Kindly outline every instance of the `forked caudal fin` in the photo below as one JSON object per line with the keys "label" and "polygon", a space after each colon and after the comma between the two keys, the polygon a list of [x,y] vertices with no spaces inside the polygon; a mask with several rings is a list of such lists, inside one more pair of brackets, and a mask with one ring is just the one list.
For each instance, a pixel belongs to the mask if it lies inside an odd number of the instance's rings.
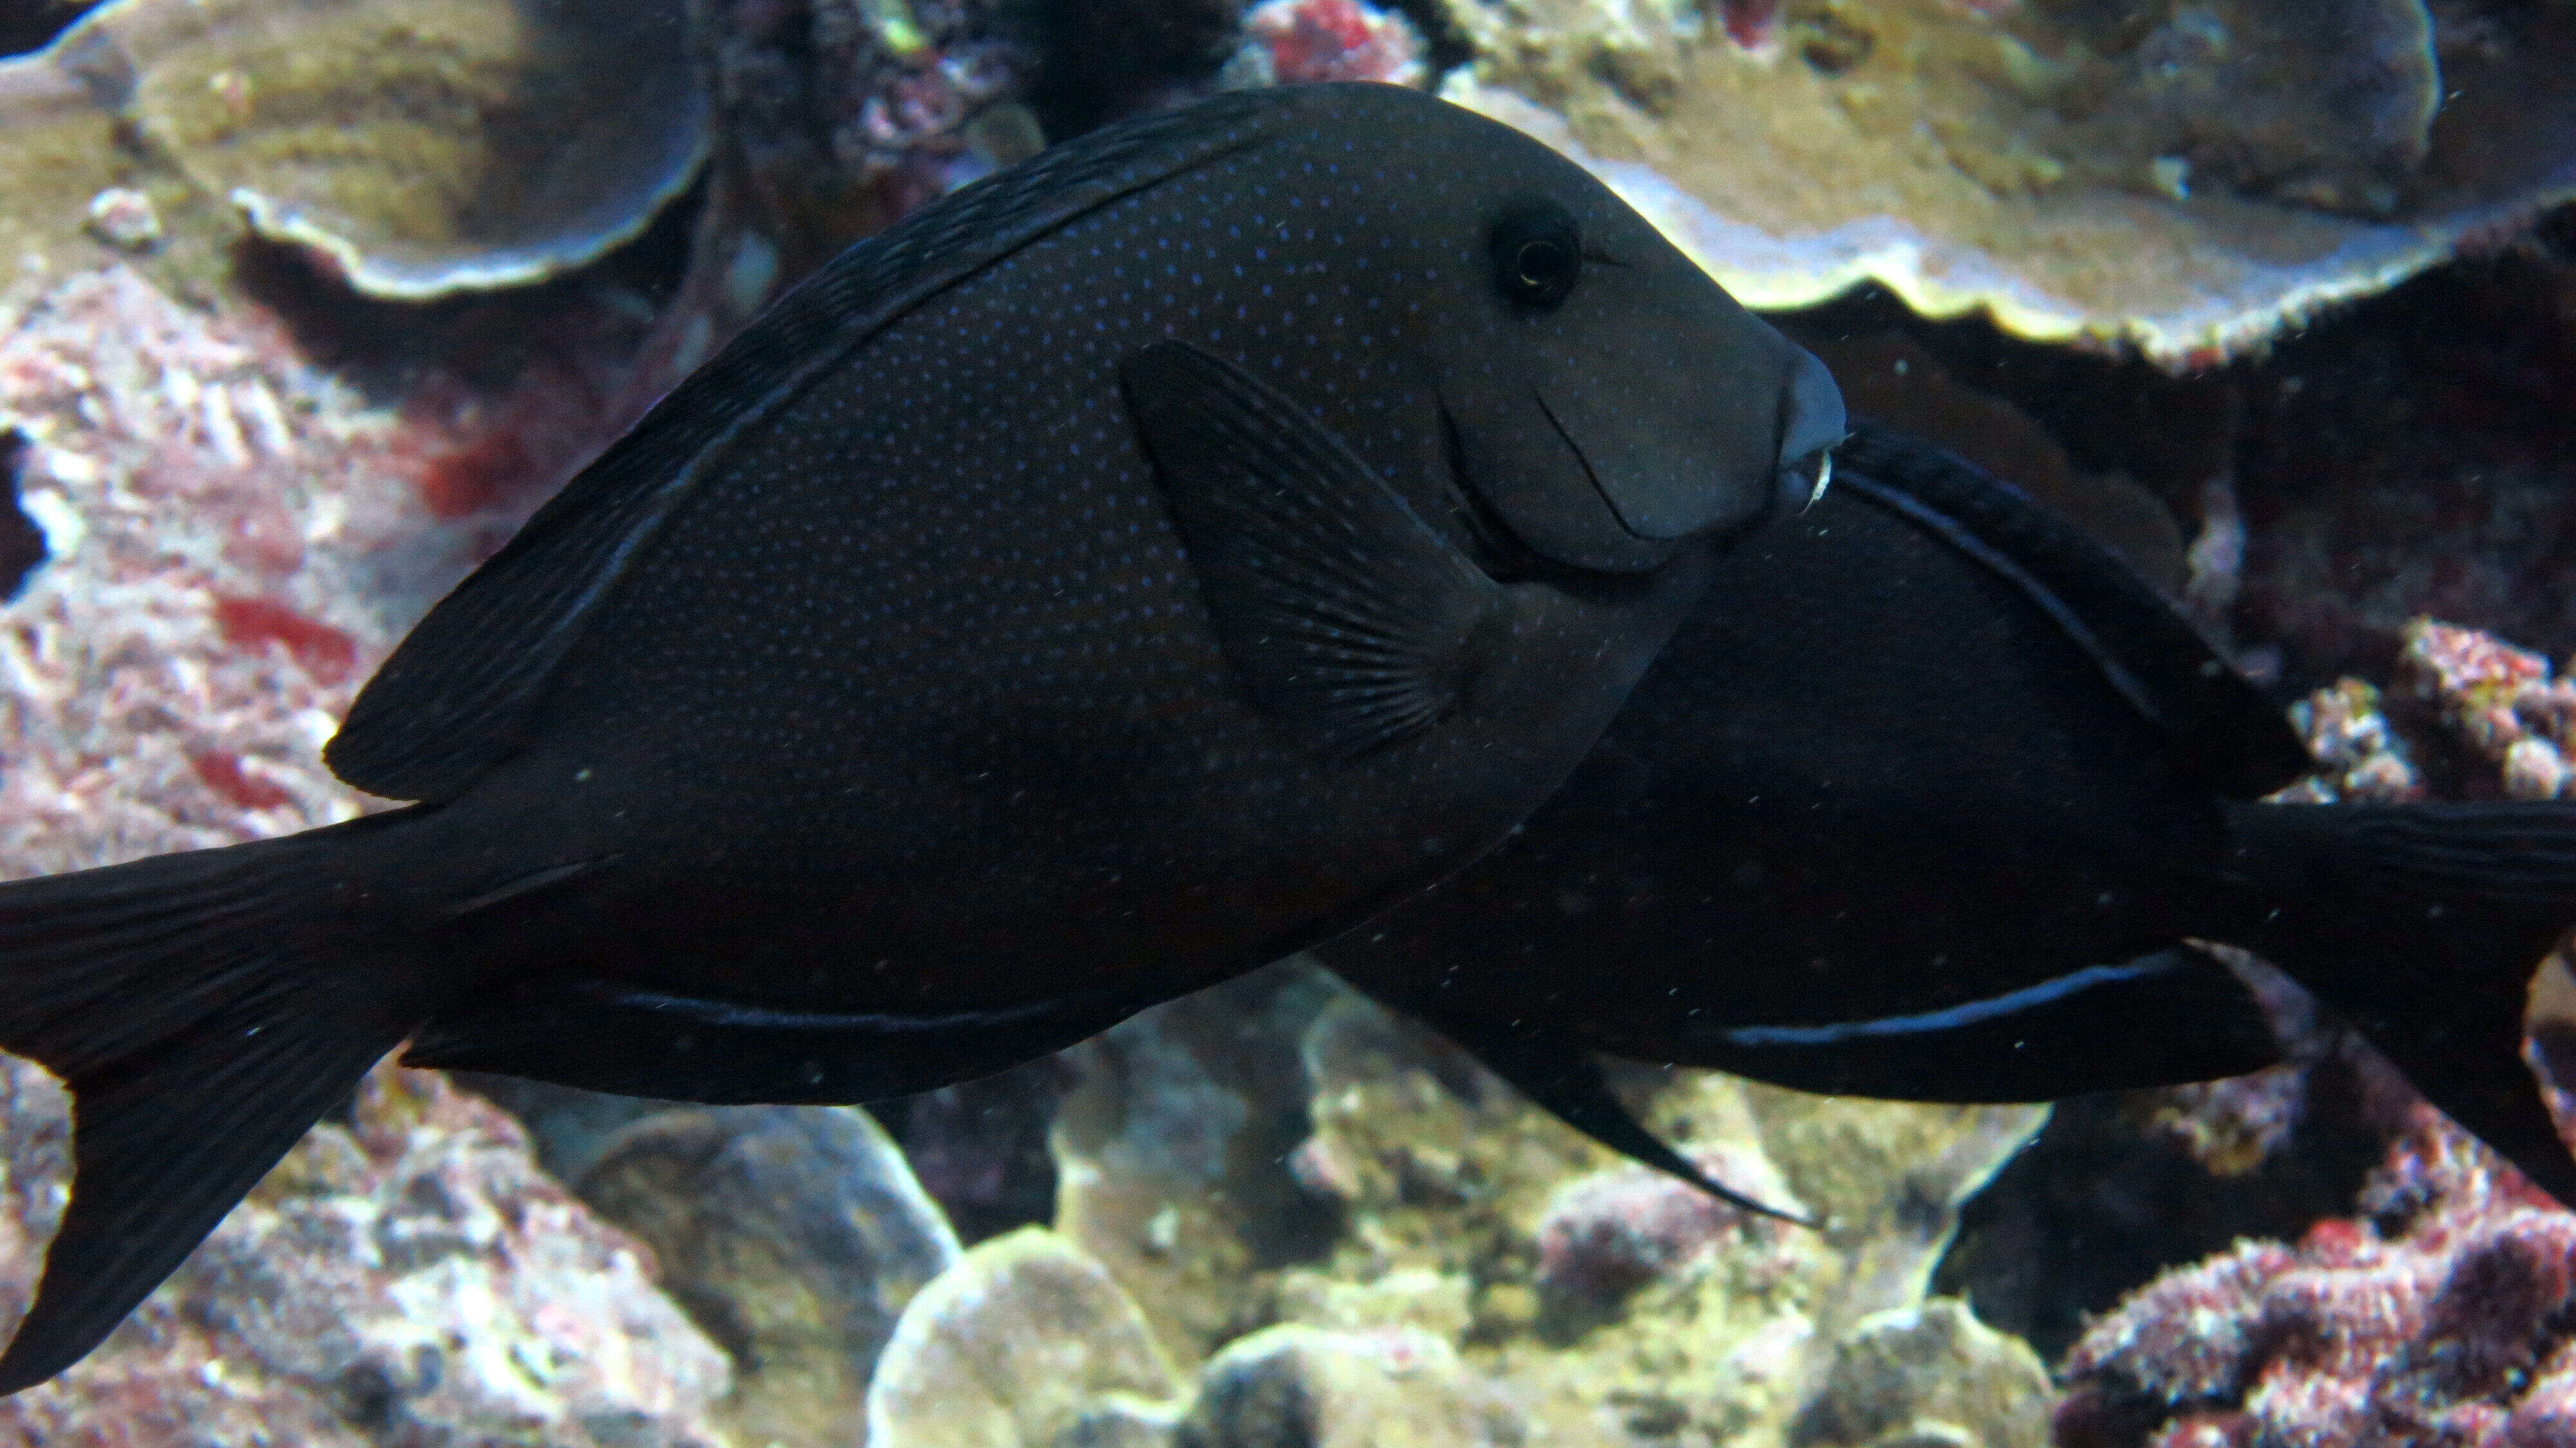
{"label": "forked caudal fin", "polygon": [[2238,935],[2363,1032],[2435,1106],[2514,1163],[2560,1202],[2576,1207],[2576,1161],[2558,1131],[2524,1051],[2530,984],[2536,968],[2576,921],[2576,801],[2390,805],[2240,805],[2231,811],[2240,880],[2250,918]]}
{"label": "forked caudal fin", "polygon": [[400,816],[383,816],[283,839],[180,854],[0,886],[0,1048],[43,1064],[74,1093],[73,1189],[30,1310],[0,1359],[0,1394],[32,1386],[76,1362],[122,1321],[286,1151],[427,1013],[426,978],[372,931],[335,883],[349,838],[396,824]]}

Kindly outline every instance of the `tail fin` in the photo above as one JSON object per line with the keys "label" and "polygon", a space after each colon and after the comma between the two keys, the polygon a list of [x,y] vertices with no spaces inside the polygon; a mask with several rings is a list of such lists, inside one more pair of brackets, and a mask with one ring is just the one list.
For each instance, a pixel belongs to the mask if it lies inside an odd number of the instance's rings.
{"label": "tail fin", "polygon": [[0,1049],[41,1062],[74,1092],[73,1189],[32,1306],[0,1360],[0,1394],[45,1380],[82,1357],[173,1269],[279,1158],[427,1013],[425,982],[347,899],[345,849],[352,837],[397,821],[383,816],[284,839],[199,851],[0,886]]}
{"label": "tail fin", "polygon": [[2524,1050],[2530,982],[2538,965],[2576,922],[2576,802],[2541,801],[2444,804],[2235,806],[2230,818],[2252,918],[2236,938],[2272,961],[2364,1033],[2440,1109],[2513,1162],[2560,1202],[2576,1207],[2576,1161],[2559,1135]]}

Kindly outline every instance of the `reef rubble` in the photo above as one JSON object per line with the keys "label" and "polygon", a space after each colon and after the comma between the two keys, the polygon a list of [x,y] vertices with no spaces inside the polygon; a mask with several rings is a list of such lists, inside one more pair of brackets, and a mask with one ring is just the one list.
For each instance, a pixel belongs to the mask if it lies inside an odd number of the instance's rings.
{"label": "reef rubble", "polygon": [[2576,1216],[2545,1198],[2437,1113],[2417,1101],[2362,1199],[2363,1216],[2320,1221],[2295,1246],[2256,1241],[2145,1286],[2091,1328],[2064,1365],[2071,1391],[2054,1416],[2060,1448],[2211,1448],[2242,1443],[2295,1443],[2320,1448],[2442,1443],[2474,1448],[2544,1448],[2576,1431],[2576,1351],[2567,1309],[2576,1299]]}
{"label": "reef rubble", "polygon": [[[55,1380],[0,1401],[0,1442],[21,1448],[126,1448],[130,1445],[287,1442],[323,1448],[457,1448],[507,1442],[538,1448],[724,1448],[707,1410],[728,1388],[730,1363],[653,1284],[649,1253],[587,1212],[534,1164],[516,1121],[435,1075],[384,1068],[368,1078],[345,1116],[316,1128],[174,1276],[99,1351]],[[0,1058],[0,1205],[0,1305],[21,1313],[68,1185],[68,1096],[42,1070]]]}
{"label": "reef rubble", "polygon": [[[1202,1393],[1241,1363],[1256,1335],[1291,1328],[1381,1344],[1289,1355],[1294,1362],[1365,1361],[1401,1342],[1444,1387],[1423,1389],[1480,1423],[1482,1394],[1498,1394],[1530,1441],[1609,1445],[1664,1436],[1737,1444],[1871,1445],[1962,1413],[1974,1442],[2037,1443],[2047,1375],[2025,1345],[1960,1325],[1927,1292],[1959,1207],[2045,1120],[2044,1108],[1916,1106],[1810,1098],[1709,1073],[1635,1069],[1624,1085],[1647,1121],[1740,1187],[1828,1220],[1822,1232],[1743,1215],[1577,1136],[1435,1036],[1385,1013],[1314,968],[1292,962],[1151,1011],[1074,1051],[1084,1075],[1062,1104],[1055,1135],[1061,1186],[1054,1230],[1097,1260],[1138,1304],[1172,1362],[1206,1364]],[[1859,1367],[1873,1358],[1952,1357],[1958,1371],[1891,1376]]]}

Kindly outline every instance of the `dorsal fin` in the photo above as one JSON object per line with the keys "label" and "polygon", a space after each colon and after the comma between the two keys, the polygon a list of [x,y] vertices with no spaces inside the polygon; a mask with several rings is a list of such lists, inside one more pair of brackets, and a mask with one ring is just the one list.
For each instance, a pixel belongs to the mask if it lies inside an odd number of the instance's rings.
{"label": "dorsal fin", "polygon": [[1908,517],[2019,589],[2094,661],[2114,690],[2169,737],[2191,775],[2229,797],[2253,799],[2284,787],[2314,770],[2314,762],[2282,710],[2216,652],[2180,613],[2101,545],[2003,482],[1950,453],[1865,420],[1836,452],[1835,486],[1850,488]]}
{"label": "dorsal fin", "polygon": [[1247,92],[1105,128],[961,190],[845,252],[786,296],[670,394],[533,516],[508,545],[463,581],[416,626],[360,694],[323,757],[352,786],[389,798],[432,802],[450,799],[522,744],[549,680],[630,561],[735,439],[872,336],[931,297],[1081,216],[1189,168],[1254,143],[1285,93]]}

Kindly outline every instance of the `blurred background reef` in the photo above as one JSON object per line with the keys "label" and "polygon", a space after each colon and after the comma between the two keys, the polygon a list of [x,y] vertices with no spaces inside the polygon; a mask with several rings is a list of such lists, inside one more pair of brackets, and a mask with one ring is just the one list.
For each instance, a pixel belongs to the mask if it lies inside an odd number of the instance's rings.
{"label": "blurred background reef", "polygon": [[[1359,78],[1433,89],[1567,150],[1830,364],[1854,407],[1980,460],[2118,549],[2290,707],[2321,761],[2300,798],[2538,798],[2575,793],[2576,5],[2562,0],[1400,0],[0,0],[0,870],[20,876],[294,831],[368,810],[316,756],[355,688],[419,613],[642,409],[800,275],[928,200],[1103,122],[1232,87]],[[687,1108],[382,1068],[97,1356],[0,1407],[0,1444],[91,1445],[1386,1448],[2214,1448],[2576,1444],[2576,1223],[2432,1113],[2378,1058],[2252,959],[2292,1060],[2238,1081],[2039,1107],[1922,1107],[1808,1097],[1701,1072],[1617,1068],[1629,1104],[1726,1181],[1828,1214],[1825,1233],[1749,1219],[1576,1137],[1444,1043],[1296,960],[1150,1012],[1056,1058],[932,1095],[861,1109]],[[0,1060],[0,1319],[20,1311],[63,1197],[66,1105],[42,1071]],[[2535,999],[2534,1061],[2576,1072],[2576,986],[2553,965]]]}

